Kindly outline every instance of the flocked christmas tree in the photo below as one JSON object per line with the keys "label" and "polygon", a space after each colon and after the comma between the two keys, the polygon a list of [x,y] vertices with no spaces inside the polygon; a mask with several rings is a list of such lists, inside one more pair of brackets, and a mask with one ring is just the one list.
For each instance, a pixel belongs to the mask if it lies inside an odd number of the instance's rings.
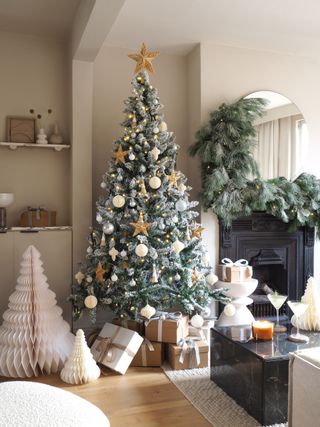
{"label": "flocked christmas tree", "polygon": [[101,225],[89,235],[89,246],[87,250],[87,262],[76,275],[77,283],[71,296],[75,317],[80,316],[83,309],[88,308],[94,320],[97,306],[108,306],[120,317],[138,318],[141,309],[148,303],[158,310],[179,305],[188,313],[201,312],[208,304],[211,298],[224,299],[220,291],[214,289],[215,276],[211,272],[201,236],[203,229],[196,221],[197,213],[192,210],[198,203],[188,201],[190,187],[186,186],[186,177],[175,169],[178,148],[173,133],[168,131],[161,112],[162,106],[159,99],[157,90],[151,85],[148,73],[153,71],[152,61],[159,53],[148,52],[143,44],[140,53],[128,56],[137,61],[136,74],[132,81],[132,95],[125,102],[125,118],[123,122],[123,135],[113,143],[114,159],[110,162],[109,171],[104,175],[101,187],[106,191],[97,204],[97,222]]}
{"label": "flocked christmas tree", "polygon": [[58,307],[55,295],[49,288],[40,257],[39,251],[33,246],[29,246],[24,253],[20,271],[21,275],[18,277],[16,289],[9,298],[9,307],[3,314],[4,321],[0,328],[0,375],[14,377],[25,377],[36,376],[42,373],[54,373],[61,369],[72,348],[74,337],[67,322],[62,319],[62,309]]}

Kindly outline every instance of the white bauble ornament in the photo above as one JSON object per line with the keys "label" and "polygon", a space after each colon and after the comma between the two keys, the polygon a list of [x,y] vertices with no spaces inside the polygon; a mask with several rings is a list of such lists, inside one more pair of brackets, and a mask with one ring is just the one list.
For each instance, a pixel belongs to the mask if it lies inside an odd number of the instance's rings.
{"label": "white bauble ornament", "polygon": [[140,315],[149,320],[156,312],[156,309],[148,304],[140,310]]}
{"label": "white bauble ornament", "polygon": [[156,134],[158,134],[160,130],[158,129],[160,128],[156,127],[153,129],[153,133]]}
{"label": "white bauble ornament", "polygon": [[215,274],[211,273],[209,273],[206,277],[206,282],[209,286],[213,286],[219,279],[218,278]]}
{"label": "white bauble ornament", "polygon": [[129,285],[131,286],[135,286],[136,285],[136,281],[133,279],[129,281]]}
{"label": "white bauble ornament", "polygon": [[127,256],[127,252],[124,250],[123,249],[120,253],[120,256],[123,258]]}
{"label": "white bauble ornament", "polygon": [[183,193],[184,193],[187,187],[182,183],[178,186],[178,190]]}
{"label": "white bauble ornament", "polygon": [[178,281],[181,279],[181,276],[177,273],[174,278],[177,282]]}
{"label": "white bauble ornament", "polygon": [[147,255],[148,251],[148,247],[144,244],[138,244],[135,249],[135,252],[137,256],[141,257],[145,257]]}
{"label": "white bauble ornament", "polygon": [[201,312],[201,316],[205,318],[206,318],[210,317],[211,313],[211,309],[208,305],[208,307],[205,307],[203,311]]}
{"label": "white bauble ornament", "polygon": [[86,297],[84,301],[85,306],[89,309],[92,309],[96,307],[98,302],[97,298],[93,295],[90,295]]}
{"label": "white bauble ornament", "polygon": [[180,212],[185,211],[187,208],[187,203],[183,200],[178,200],[176,203],[176,209]]}
{"label": "white bauble ornament", "polygon": [[112,273],[111,279],[114,283],[115,282],[118,280],[118,276],[114,273],[113,275]]}
{"label": "white bauble ornament", "polygon": [[172,217],[172,221],[175,223],[177,223],[179,220],[177,216],[176,215]]}
{"label": "white bauble ornament", "polygon": [[201,328],[203,326],[204,320],[202,316],[198,314],[195,314],[191,319],[191,325],[196,328]]}
{"label": "white bauble ornament", "polygon": [[105,189],[107,186],[108,185],[104,182],[101,182],[100,187],[103,189]]}
{"label": "white bauble ornament", "polygon": [[103,219],[100,213],[97,213],[96,217],[96,221],[99,223],[102,223]]}
{"label": "white bauble ornament", "polygon": [[114,229],[114,225],[112,223],[108,222],[103,225],[103,231],[104,233],[109,235],[113,233]]}
{"label": "white bauble ornament", "polygon": [[115,207],[120,208],[124,206],[125,202],[125,198],[121,195],[116,195],[118,196],[113,197],[112,202]]}
{"label": "white bauble ornament", "polygon": [[178,254],[185,248],[185,246],[182,242],[177,239],[172,243],[172,247],[175,253]]}
{"label": "white bauble ornament", "polygon": [[235,307],[232,303],[228,303],[224,308],[224,314],[229,317],[235,316],[234,315],[236,311]]}
{"label": "white bauble ornament", "polygon": [[163,132],[167,131],[167,126],[166,122],[162,121],[159,126],[160,131]]}
{"label": "white bauble ornament", "polygon": [[208,254],[204,254],[202,258],[202,263],[203,261],[204,266],[208,267],[209,266],[209,262],[210,260]]}
{"label": "white bauble ornament", "polygon": [[93,280],[91,276],[87,276],[86,279],[86,280],[88,283],[92,283]]}
{"label": "white bauble ornament", "polygon": [[87,253],[90,254],[92,254],[93,250],[92,247],[88,247],[87,249]]}
{"label": "white bauble ornament", "polygon": [[159,177],[155,176],[153,177],[151,177],[149,181],[149,186],[153,189],[158,189],[161,185],[161,179]]}
{"label": "white bauble ornament", "polygon": [[132,153],[130,153],[129,158],[129,160],[133,161],[135,159],[135,155]]}

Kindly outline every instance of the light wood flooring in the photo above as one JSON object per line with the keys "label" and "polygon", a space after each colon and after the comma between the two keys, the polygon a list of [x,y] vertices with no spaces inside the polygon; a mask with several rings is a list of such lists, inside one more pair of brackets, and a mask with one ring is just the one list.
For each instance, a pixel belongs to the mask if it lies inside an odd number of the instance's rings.
{"label": "light wood flooring", "polygon": [[[206,427],[211,426],[169,380],[160,368],[130,368],[124,376],[111,373],[107,376],[103,376],[93,383],[76,386],[67,385],[61,381],[58,375],[44,376],[30,379],[36,381],[65,389],[89,401],[99,407],[108,417],[112,427]],[[1,377],[1,381],[7,380]]]}

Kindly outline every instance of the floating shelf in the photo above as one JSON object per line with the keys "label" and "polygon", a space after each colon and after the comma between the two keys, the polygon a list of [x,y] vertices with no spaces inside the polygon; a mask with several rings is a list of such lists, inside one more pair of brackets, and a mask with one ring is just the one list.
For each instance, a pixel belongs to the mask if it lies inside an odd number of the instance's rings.
{"label": "floating shelf", "polygon": [[25,148],[38,148],[42,149],[43,148],[52,149],[56,151],[61,151],[64,149],[70,149],[70,145],[56,144],[48,144],[26,143],[6,142],[0,142],[0,146],[10,148],[8,149],[15,150],[22,147]]}
{"label": "floating shelf", "polygon": [[27,232],[46,231],[57,231],[62,230],[60,231],[68,230],[72,230],[72,226],[55,226],[49,227],[51,226],[45,227],[24,227],[15,226],[7,228],[7,231],[12,231]]}

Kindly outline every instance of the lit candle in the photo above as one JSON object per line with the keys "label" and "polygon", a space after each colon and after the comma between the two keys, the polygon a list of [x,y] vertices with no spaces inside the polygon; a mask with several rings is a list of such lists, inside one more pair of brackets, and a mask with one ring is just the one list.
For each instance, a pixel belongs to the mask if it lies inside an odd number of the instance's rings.
{"label": "lit candle", "polygon": [[253,338],[256,340],[272,340],[273,336],[274,323],[264,320],[258,320],[253,322],[252,326],[252,330]]}

